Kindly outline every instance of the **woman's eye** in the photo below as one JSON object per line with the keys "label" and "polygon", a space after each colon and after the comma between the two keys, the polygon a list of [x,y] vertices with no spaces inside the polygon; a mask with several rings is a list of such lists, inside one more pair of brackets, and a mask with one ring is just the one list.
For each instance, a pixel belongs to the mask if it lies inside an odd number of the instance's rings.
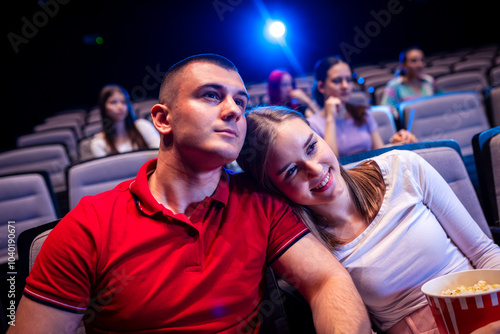
{"label": "woman's eye", "polygon": [[288,170],[286,174],[286,178],[290,177],[296,170],[297,168],[298,167],[294,166],[289,169]]}
{"label": "woman's eye", "polygon": [[311,144],[308,147],[307,152],[308,154],[314,151],[316,147],[317,142],[315,142]]}

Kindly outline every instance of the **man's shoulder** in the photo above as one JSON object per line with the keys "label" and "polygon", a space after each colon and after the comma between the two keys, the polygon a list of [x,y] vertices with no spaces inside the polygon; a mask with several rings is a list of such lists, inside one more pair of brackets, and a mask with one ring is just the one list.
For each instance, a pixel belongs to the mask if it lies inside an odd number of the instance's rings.
{"label": "man's shoulder", "polygon": [[130,180],[126,180],[119,183],[115,186],[107,190],[104,190],[94,195],[89,195],[82,197],[81,202],[85,202],[85,204],[90,205],[98,206],[102,205],[106,205],[111,201],[115,201],[119,198],[128,195],[129,191],[130,184],[135,180],[130,178]]}

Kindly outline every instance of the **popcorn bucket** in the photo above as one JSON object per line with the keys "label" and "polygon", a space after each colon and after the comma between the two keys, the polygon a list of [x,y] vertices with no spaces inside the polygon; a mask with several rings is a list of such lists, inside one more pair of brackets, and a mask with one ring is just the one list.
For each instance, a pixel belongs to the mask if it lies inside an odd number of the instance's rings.
{"label": "popcorn bucket", "polygon": [[455,289],[462,285],[468,287],[473,286],[481,280],[485,281],[489,284],[500,284],[500,270],[479,270],[474,270],[459,272],[446,275],[433,279],[424,284],[421,289],[427,299],[440,333],[445,334],[467,334],[489,323],[500,319],[500,288],[484,291],[466,294],[452,295],[443,295],[442,291],[449,289]]}

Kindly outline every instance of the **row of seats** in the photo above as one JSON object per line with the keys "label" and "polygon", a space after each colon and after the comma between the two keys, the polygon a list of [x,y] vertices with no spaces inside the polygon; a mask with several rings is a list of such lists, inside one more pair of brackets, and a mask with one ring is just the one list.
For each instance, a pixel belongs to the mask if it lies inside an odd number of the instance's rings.
{"label": "row of seats", "polygon": [[[31,132],[18,136],[16,140],[16,147],[19,148],[36,146],[46,144],[62,144],[67,151],[71,163],[89,160],[93,157],[90,148],[90,141],[93,135],[94,135],[102,130],[102,124],[100,112],[99,108],[93,108],[88,113],[85,109],[70,110],[66,110],[48,117],[44,119],[43,123],[36,125]],[[134,110],[139,118],[151,119],[150,113],[151,107],[158,101],[153,98],[133,103]]]}
{"label": "row of seats", "polygon": [[[446,139],[452,139],[458,142],[470,177],[476,189],[478,188],[478,180],[471,140],[475,134],[492,128],[487,113],[479,96],[475,91],[460,91],[456,92],[443,93],[408,101],[400,104],[398,123],[394,118],[389,107],[382,105],[371,106],[370,110],[378,124],[380,133],[385,144],[389,144],[389,139],[396,133],[397,129],[408,129],[421,141],[430,141]],[[496,99],[500,97],[500,87],[493,93],[497,94]],[[500,106],[500,100],[497,105]]]}
{"label": "row of seats", "polygon": [[[490,86],[498,85],[500,81],[500,48],[497,44],[479,48],[433,54],[426,57],[425,73],[437,78],[445,91],[474,89],[479,92]],[[385,61],[378,63],[353,66],[353,76],[361,83],[356,83],[354,89],[366,93],[366,100],[368,104],[380,104],[383,89],[388,81],[394,77],[394,73],[399,63],[398,61]],[[249,84],[247,88],[252,99],[252,105],[268,104],[267,87],[267,82]],[[315,79],[311,74],[304,77],[296,78],[297,87],[303,89],[309,96]],[[470,80],[474,80],[474,88],[462,86],[456,87]],[[470,72],[475,73],[458,75],[459,72]],[[442,76],[452,75],[448,78],[438,79]]]}
{"label": "row of seats", "polygon": [[[22,231],[61,217],[76,206],[82,197],[89,195],[94,195],[113,188],[120,182],[134,178],[142,164],[158,156],[158,149],[153,149],[117,154],[65,166],[59,165],[55,174],[42,153],[39,157],[43,158],[37,163],[32,159],[38,152],[42,152],[61,149],[60,145],[40,145],[34,152],[32,148],[20,149],[17,158],[18,166],[22,166],[22,169],[5,171],[0,167],[0,212],[1,224],[5,225],[9,221],[15,221],[17,237]],[[2,248],[0,263],[7,263],[7,233],[4,227],[0,236],[0,244]],[[63,192],[54,186],[53,180],[58,180],[63,179],[66,188]],[[0,166],[8,159],[0,155]],[[62,197],[66,198],[64,202],[58,199]],[[23,164],[23,159],[31,161]],[[68,208],[60,208],[67,203]]]}

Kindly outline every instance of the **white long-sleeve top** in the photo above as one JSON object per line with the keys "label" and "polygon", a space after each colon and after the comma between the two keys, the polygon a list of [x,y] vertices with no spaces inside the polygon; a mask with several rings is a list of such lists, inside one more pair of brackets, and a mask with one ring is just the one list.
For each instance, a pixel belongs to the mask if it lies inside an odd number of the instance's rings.
{"label": "white long-sleeve top", "polygon": [[[148,148],[159,148],[160,140],[160,135],[152,123],[145,119],[137,119],[134,123],[137,129],[141,134]],[[102,132],[100,132],[94,135],[90,143],[90,148],[93,157],[102,157],[110,154],[110,149],[106,141]],[[133,151],[138,149],[137,146],[132,144],[131,140],[126,141],[116,147],[117,151],[120,153]]]}
{"label": "white long-sleeve top", "polygon": [[386,187],[386,191],[380,211],[365,231],[350,243],[340,246],[334,254],[350,273],[365,303],[374,323],[384,331],[409,314],[428,303],[420,289],[424,283],[432,279],[449,273],[479,268],[500,269],[500,247],[485,235],[466,210],[447,183],[433,167],[417,154],[413,152],[393,150],[373,159],[381,169]]}

